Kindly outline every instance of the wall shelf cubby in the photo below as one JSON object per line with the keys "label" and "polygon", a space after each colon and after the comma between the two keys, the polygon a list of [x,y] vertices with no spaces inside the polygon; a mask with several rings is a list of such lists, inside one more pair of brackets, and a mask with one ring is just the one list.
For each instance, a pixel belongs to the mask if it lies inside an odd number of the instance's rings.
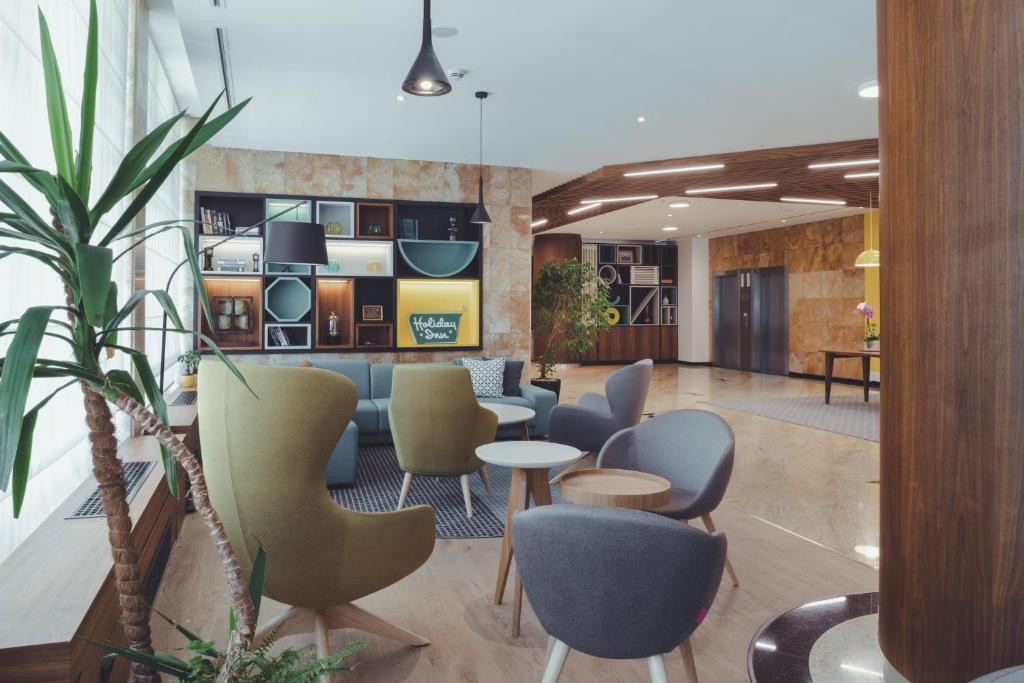
{"label": "wall shelf cubby", "polygon": [[312,307],[312,292],[310,286],[299,277],[285,276],[269,279],[264,294],[264,307],[269,317],[278,322],[297,322],[307,317]]}
{"label": "wall shelf cubby", "polygon": [[355,326],[356,348],[367,349],[383,347],[385,348],[393,346],[393,323],[357,323]]}
{"label": "wall shelf cubby", "polygon": [[325,234],[328,239],[351,239],[355,237],[355,204],[351,202],[321,200],[316,202],[316,222],[325,226]]}
{"label": "wall shelf cubby", "polygon": [[658,301],[659,287],[631,286],[629,295],[630,325],[659,325],[659,305]]}
{"label": "wall shelf cubby", "polygon": [[643,247],[636,245],[620,245],[616,247],[616,263],[624,265],[640,264],[644,262],[643,257]]}
{"label": "wall shelf cubby", "polygon": [[392,239],[394,234],[394,208],[391,203],[359,202],[356,206],[356,229],[355,238],[360,239]]}
{"label": "wall shelf cubby", "polygon": [[220,235],[199,235],[198,240],[198,258],[203,274],[230,275],[259,273],[262,266],[263,241],[261,237],[237,237],[223,244],[216,244],[226,238]]}
{"label": "wall shelf cubby", "polygon": [[[201,307],[195,306],[195,326],[226,350],[236,353],[284,353],[300,349],[315,352],[373,351],[476,350],[481,348],[483,332],[483,259],[481,226],[470,222],[475,205],[424,201],[379,200],[371,198],[270,195],[199,190],[194,195],[195,218],[199,221],[216,210],[218,225],[252,226],[274,215],[274,221],[243,235],[204,234],[201,226],[196,229],[195,246],[203,264],[202,245],[213,248],[204,278],[210,282],[211,297],[227,298],[233,312],[221,321],[202,322]],[[265,243],[275,221],[318,223],[326,227],[328,264],[319,266],[267,263]],[[440,339],[437,331],[419,329],[435,324],[448,325],[457,317],[459,329],[455,339]],[[251,314],[234,315],[235,298],[250,302]],[[403,246],[415,256],[403,256],[396,238],[400,221]],[[628,305],[628,287],[624,286],[622,305]],[[215,248],[211,245],[227,237],[233,238]],[[197,347],[207,351],[208,344],[197,343]]]}
{"label": "wall shelf cubby", "polygon": [[[354,344],[353,322],[354,318],[354,297],[355,287],[353,279],[331,278],[318,278],[315,285],[317,289],[315,319],[317,349],[337,349],[352,348]],[[337,336],[330,336],[330,320],[332,312],[338,318]]]}
{"label": "wall shelf cubby", "polygon": [[[262,314],[263,309],[262,300],[263,289],[261,277],[216,277],[203,277],[205,287],[210,301],[213,324],[213,328],[201,311],[197,311],[200,318],[200,329],[203,335],[213,340],[221,349],[229,351],[244,350],[259,350],[262,346],[261,342]],[[206,348],[205,340],[199,339],[199,348]]]}
{"label": "wall shelf cubby", "polygon": [[353,241],[329,240],[327,244],[328,266],[317,266],[317,276],[322,277],[393,277],[394,241]]}
{"label": "wall shelf cubby", "polygon": [[264,347],[268,349],[277,349],[281,350],[290,349],[311,349],[311,327],[309,323],[303,324],[276,323],[264,325]]}

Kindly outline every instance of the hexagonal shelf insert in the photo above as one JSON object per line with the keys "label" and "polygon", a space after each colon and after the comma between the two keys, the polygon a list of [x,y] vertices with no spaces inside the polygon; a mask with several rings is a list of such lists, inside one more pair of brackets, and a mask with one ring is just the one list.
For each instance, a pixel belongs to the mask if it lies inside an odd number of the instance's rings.
{"label": "hexagonal shelf insert", "polygon": [[300,279],[295,277],[282,277],[274,280],[268,285],[265,291],[265,310],[276,320],[282,322],[295,322],[300,320],[311,311],[312,298],[310,287]]}

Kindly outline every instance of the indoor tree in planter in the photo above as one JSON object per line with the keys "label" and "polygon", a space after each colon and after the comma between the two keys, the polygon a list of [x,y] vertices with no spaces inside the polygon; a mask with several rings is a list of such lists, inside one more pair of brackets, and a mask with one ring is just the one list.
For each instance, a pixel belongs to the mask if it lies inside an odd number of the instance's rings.
{"label": "indoor tree in planter", "polygon": [[201,358],[201,353],[196,349],[191,349],[178,356],[177,360],[181,365],[181,373],[179,383],[182,388],[190,389],[194,389],[196,385],[198,369]]}
{"label": "indoor tree in planter", "polygon": [[547,262],[540,270],[533,286],[532,299],[532,326],[535,344],[539,347],[535,359],[541,376],[532,383],[558,392],[561,383],[553,374],[559,353],[565,348],[574,356],[582,356],[593,346],[599,334],[611,326],[605,310],[610,306],[608,284],[598,277],[593,265],[572,258]]}
{"label": "indoor tree in planter", "polygon": [[[192,245],[192,228],[171,220],[129,231],[131,224],[181,160],[199,148],[238,114],[248,100],[211,119],[216,101],[187,133],[160,151],[172,129],[185,115],[184,111],[157,126],[126,154],[107,186],[89,206],[98,72],[97,12],[95,0],[90,3],[79,137],[75,151],[61,79],[45,17],[39,13],[41,49],[47,112],[57,173],[35,168],[0,131],[0,202],[8,208],[0,214],[0,257],[32,258],[47,267],[63,284],[65,305],[29,307],[16,319],[0,322],[0,336],[11,340],[0,362],[0,491],[10,487],[16,516],[25,498],[35,424],[40,410],[57,393],[77,385],[84,397],[94,474],[99,484],[108,527],[123,627],[131,650],[151,652],[148,606],[142,592],[143,577],[130,539],[131,523],[110,404],[115,404],[161,444],[168,486],[178,496],[175,462],[187,472],[197,510],[207,524],[223,565],[238,626],[230,636],[221,679],[230,680],[241,651],[250,648],[256,614],[243,571],[210,499],[198,460],[168,428],[166,406],[144,353],[121,344],[120,337],[140,328],[130,325],[133,312],[145,300],[154,301],[166,311],[174,333],[190,334],[166,290],[138,290],[121,303],[111,276],[113,264],[149,238],[168,230],[180,230],[203,314],[210,319],[209,303]],[[49,205],[53,221],[48,222],[2,178],[7,174],[19,175]],[[35,380],[58,380],[53,392],[34,405],[27,405],[29,390]],[[60,359],[39,356],[43,337],[59,340],[68,351]],[[135,376],[122,369],[104,370],[102,359],[125,353],[135,370]],[[152,668],[137,663],[132,667],[136,680],[159,680]],[[244,378],[210,339],[204,340],[244,384]],[[113,211],[124,198],[129,200],[124,212]]]}

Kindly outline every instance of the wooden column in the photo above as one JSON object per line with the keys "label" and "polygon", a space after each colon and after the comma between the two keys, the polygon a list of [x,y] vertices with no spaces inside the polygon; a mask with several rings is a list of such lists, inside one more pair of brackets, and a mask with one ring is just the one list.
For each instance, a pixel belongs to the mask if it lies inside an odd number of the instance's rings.
{"label": "wooden column", "polygon": [[881,434],[881,502],[880,643],[887,660],[910,681],[962,683],[986,672],[1024,663],[1024,149],[1024,3],[1018,0],[878,0],[882,240],[881,302],[886,318]]}

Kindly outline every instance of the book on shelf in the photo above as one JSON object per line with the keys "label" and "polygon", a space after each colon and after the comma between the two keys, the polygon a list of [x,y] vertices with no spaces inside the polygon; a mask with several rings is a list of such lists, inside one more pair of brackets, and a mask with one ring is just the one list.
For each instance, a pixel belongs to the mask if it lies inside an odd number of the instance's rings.
{"label": "book on shelf", "polygon": [[209,209],[201,207],[202,233],[209,235],[232,235],[236,232],[231,220],[230,215],[226,212]]}
{"label": "book on shelf", "polygon": [[270,331],[271,335],[274,340],[274,345],[276,346],[285,347],[290,345],[289,339],[280,326],[271,326]]}

